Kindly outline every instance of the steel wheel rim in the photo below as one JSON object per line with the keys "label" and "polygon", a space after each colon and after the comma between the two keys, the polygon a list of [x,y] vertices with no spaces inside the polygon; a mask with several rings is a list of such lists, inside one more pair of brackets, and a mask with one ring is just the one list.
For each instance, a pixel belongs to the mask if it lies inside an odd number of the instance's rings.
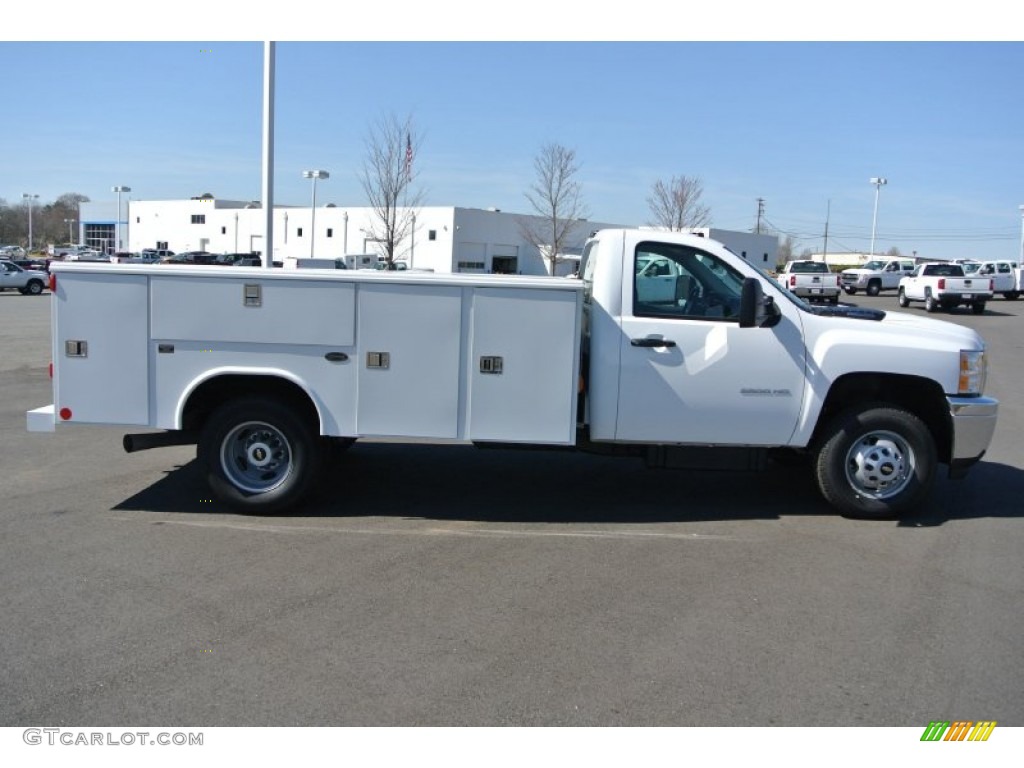
{"label": "steel wheel rim", "polygon": [[248,493],[265,493],[279,487],[288,477],[292,468],[292,448],[285,434],[270,424],[253,421],[238,425],[227,434],[222,442],[220,450],[221,465],[227,479],[236,487]]}
{"label": "steel wheel rim", "polygon": [[845,464],[846,478],[852,488],[860,494],[876,499],[888,499],[901,493],[913,479],[916,466],[916,457],[908,442],[900,435],[892,431],[879,430],[864,434],[855,441],[847,453]]}

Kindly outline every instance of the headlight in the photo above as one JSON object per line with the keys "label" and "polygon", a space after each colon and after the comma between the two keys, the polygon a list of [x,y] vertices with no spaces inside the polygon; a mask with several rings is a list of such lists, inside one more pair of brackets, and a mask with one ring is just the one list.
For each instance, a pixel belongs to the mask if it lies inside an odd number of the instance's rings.
{"label": "headlight", "polygon": [[987,357],[984,350],[960,350],[958,394],[963,395],[981,395],[984,390],[987,374]]}

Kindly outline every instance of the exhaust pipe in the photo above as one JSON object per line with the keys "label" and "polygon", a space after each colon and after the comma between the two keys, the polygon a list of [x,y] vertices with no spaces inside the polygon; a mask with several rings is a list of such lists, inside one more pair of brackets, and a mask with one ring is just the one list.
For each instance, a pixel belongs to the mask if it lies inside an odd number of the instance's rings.
{"label": "exhaust pipe", "polygon": [[184,430],[175,430],[163,432],[134,434],[126,434],[123,438],[123,445],[125,452],[130,453],[160,447],[194,444],[199,440],[196,432]]}

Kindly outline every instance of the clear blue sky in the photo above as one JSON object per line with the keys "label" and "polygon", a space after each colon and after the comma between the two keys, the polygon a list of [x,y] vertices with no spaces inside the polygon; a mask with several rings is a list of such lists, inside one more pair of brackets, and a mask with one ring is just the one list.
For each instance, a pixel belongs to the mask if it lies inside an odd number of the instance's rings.
{"label": "clear blue sky", "polygon": [[[557,142],[576,149],[586,203],[593,220],[632,224],[648,223],[647,196],[654,181],[681,174],[701,178],[715,227],[748,231],[755,223],[758,198],[764,198],[766,221],[798,239],[798,247],[819,250],[830,204],[829,251],[869,248],[876,175],[889,179],[880,195],[876,251],[896,246],[905,254],[1017,258],[1024,200],[1024,44],[1011,42],[949,43],[563,42],[281,43],[277,43],[276,203],[307,205],[311,191],[302,169],[327,168],[332,178],[318,184],[318,201],[354,206],[366,204],[358,179],[369,124],[384,113],[412,114],[423,139],[414,163],[428,203],[529,212],[524,192],[533,179],[533,158],[544,143]],[[5,117],[0,123],[0,196],[13,204],[27,191],[47,202],[68,191],[113,201],[112,184],[130,185],[133,199],[171,199],[211,192],[224,199],[260,198],[262,42],[7,42],[0,42]]]}

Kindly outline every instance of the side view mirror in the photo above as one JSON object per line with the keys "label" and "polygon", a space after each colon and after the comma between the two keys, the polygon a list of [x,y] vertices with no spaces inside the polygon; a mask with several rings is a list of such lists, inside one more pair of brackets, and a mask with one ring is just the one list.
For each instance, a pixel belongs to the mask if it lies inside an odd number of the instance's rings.
{"label": "side view mirror", "polygon": [[739,321],[739,328],[764,327],[775,314],[773,297],[765,297],[761,283],[757,278],[747,277],[743,282],[740,300]]}

